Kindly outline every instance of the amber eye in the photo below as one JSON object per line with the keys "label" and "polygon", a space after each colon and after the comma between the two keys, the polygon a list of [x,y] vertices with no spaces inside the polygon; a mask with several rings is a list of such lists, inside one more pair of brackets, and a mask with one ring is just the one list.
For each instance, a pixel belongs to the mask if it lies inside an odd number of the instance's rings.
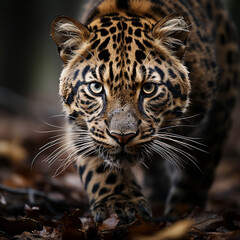
{"label": "amber eye", "polygon": [[89,86],[90,91],[94,94],[101,94],[103,92],[103,88],[102,84],[97,82],[92,82],[94,83],[90,83]]}
{"label": "amber eye", "polygon": [[151,94],[155,91],[156,87],[157,86],[153,83],[146,83],[145,85],[144,83],[143,90],[144,94],[150,95]]}

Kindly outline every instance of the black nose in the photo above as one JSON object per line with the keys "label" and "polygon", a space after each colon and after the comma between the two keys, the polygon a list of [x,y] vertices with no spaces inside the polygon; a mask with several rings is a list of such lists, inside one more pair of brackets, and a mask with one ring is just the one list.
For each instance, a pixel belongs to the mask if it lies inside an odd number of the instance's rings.
{"label": "black nose", "polygon": [[123,145],[127,144],[130,140],[136,136],[136,133],[122,134],[117,133],[113,132],[112,131],[111,135],[118,143],[119,141],[119,144]]}

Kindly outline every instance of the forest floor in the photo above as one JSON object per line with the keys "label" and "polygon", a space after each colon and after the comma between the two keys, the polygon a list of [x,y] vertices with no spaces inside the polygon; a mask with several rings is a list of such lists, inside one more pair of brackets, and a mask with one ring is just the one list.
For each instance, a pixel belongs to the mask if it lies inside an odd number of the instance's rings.
{"label": "forest floor", "polygon": [[[223,158],[217,170],[215,181],[210,191],[207,211],[197,207],[192,213],[175,222],[171,222],[156,215],[151,222],[145,222],[139,216],[135,222],[119,226],[117,217],[113,215],[101,224],[95,225],[88,208],[87,198],[81,185],[79,177],[75,171],[74,167],[70,167],[57,177],[52,177],[55,172],[56,166],[48,167],[44,160],[51,152],[51,148],[39,155],[31,168],[31,164],[40,147],[47,143],[56,133],[48,132],[55,127],[40,123],[40,121],[24,115],[14,114],[1,110],[0,126],[0,239],[50,239],[88,240],[101,239],[120,239],[153,240],[174,239],[197,240],[203,239],[214,240],[227,239],[240,240],[240,126],[239,122],[240,112],[240,103],[238,103],[235,113],[233,127],[224,152]],[[56,120],[52,119],[53,124],[59,124]],[[45,132],[44,134],[38,132]]]}

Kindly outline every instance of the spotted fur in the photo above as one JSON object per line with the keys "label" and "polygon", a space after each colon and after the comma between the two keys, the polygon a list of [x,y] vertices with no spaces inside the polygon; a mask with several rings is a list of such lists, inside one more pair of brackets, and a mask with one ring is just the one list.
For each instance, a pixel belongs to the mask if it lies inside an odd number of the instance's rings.
{"label": "spotted fur", "polygon": [[[83,24],[69,17],[63,16],[56,18],[52,24],[52,36],[58,47],[59,54],[65,64],[60,79],[60,93],[66,113],[69,119],[68,138],[71,149],[68,162],[76,159],[81,179],[89,198],[90,208],[96,222],[101,222],[112,213],[116,213],[122,221],[133,221],[136,213],[147,219],[151,217],[151,208],[135,178],[131,168],[137,164],[148,165],[150,169],[146,171],[146,188],[153,187],[149,200],[165,204],[165,213],[178,216],[196,206],[204,206],[207,196],[207,191],[211,184],[214,174],[231,121],[231,114],[235,100],[239,61],[235,30],[225,10],[219,0],[180,0],[105,0],[99,1],[90,1],[90,10],[84,10]],[[181,172],[177,169],[185,167]]]}

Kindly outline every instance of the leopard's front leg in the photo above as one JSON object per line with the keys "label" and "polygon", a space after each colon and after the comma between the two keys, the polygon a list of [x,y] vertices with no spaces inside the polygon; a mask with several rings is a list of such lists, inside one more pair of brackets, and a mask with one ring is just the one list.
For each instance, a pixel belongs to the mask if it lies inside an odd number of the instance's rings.
{"label": "leopard's front leg", "polygon": [[139,186],[136,182],[133,174],[131,169],[118,169],[114,168],[110,170],[109,168],[105,166],[102,160],[101,161],[96,157],[87,157],[89,158],[79,159],[78,163],[78,167],[81,179],[87,192],[90,204],[90,208],[96,222],[101,222],[112,214],[116,213],[121,222],[130,222],[135,219],[137,214],[145,219],[149,219],[152,215],[150,206],[148,202],[142,194]]}

